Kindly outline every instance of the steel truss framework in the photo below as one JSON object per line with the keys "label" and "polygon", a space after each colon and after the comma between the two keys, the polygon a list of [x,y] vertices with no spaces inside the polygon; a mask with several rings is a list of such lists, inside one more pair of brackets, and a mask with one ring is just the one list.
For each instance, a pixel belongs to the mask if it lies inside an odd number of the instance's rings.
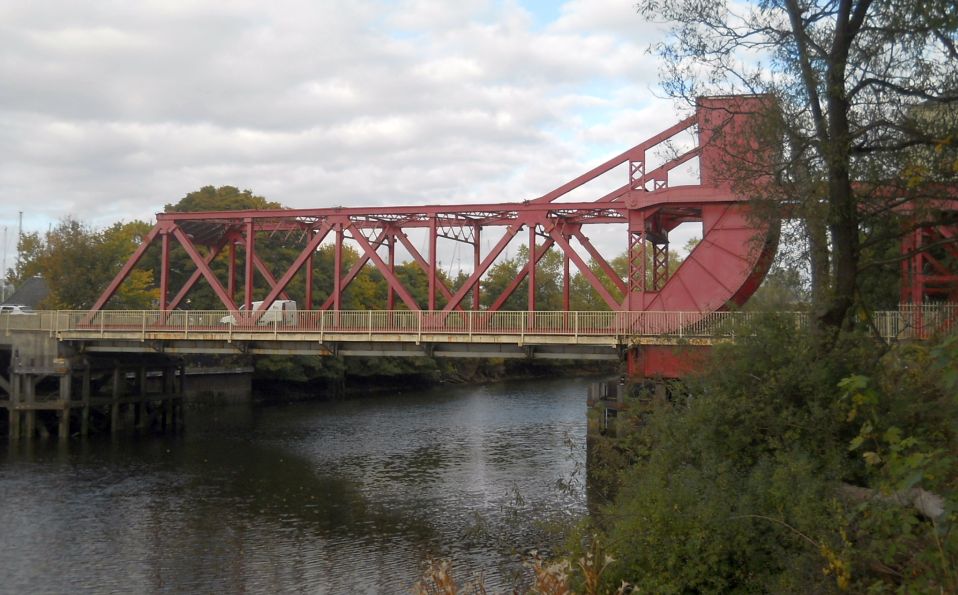
{"label": "steel truss framework", "polygon": [[901,303],[922,304],[930,301],[958,303],[958,221],[950,225],[927,225],[919,226],[904,237],[901,247],[903,258],[901,264]]}
{"label": "steel truss framework", "polygon": [[[749,221],[749,205],[718,179],[729,138],[747,135],[750,119],[764,103],[762,97],[730,97],[701,100],[696,113],[539,198],[515,203],[174,213],[159,213],[154,227],[90,310],[101,311],[151,246],[160,246],[159,310],[175,310],[201,279],[208,283],[225,308],[236,313],[242,304],[236,301],[241,269],[246,316],[258,316],[252,310],[254,274],[259,272],[270,288],[259,311],[285,296],[288,284],[298,274],[305,275],[306,297],[301,309],[341,310],[343,292],[367,264],[376,268],[388,284],[387,309],[436,310],[439,296],[445,300],[444,311],[480,309],[480,282],[512,240],[525,230],[528,235],[529,259],[503,292],[487,308],[497,312],[528,278],[527,310],[536,311],[536,265],[552,249],[563,255],[563,309],[570,310],[570,265],[574,265],[606,304],[617,311],[679,311],[708,313],[744,302],[760,284],[774,255],[776,234]],[[587,225],[622,223],[629,252],[629,272],[624,281],[588,238]],[[448,287],[438,273],[437,240],[442,237],[471,246],[473,271],[459,288]],[[258,238],[276,233],[299,234],[304,244],[291,265],[276,274],[256,252]],[[668,233],[683,222],[701,222],[703,238],[676,270],[668,271]],[[400,244],[428,277],[428,303],[419,304],[396,274],[396,246]],[[591,202],[567,202],[570,192],[620,166],[627,166],[628,182]],[[334,243],[334,272],[328,300],[315,303],[313,256],[327,237]],[[698,144],[654,167],[647,167],[650,151],[689,131],[697,132]],[[170,250],[179,245],[197,269],[171,296]],[[669,173],[693,159],[698,159],[700,184],[670,187]],[[343,246],[347,240],[359,247],[360,259],[343,272]],[[428,247],[423,255],[405,233],[416,228],[428,230]],[[486,252],[480,248],[484,230],[498,227],[503,236]],[[227,279],[220,279],[210,264],[224,253],[228,263]]]}

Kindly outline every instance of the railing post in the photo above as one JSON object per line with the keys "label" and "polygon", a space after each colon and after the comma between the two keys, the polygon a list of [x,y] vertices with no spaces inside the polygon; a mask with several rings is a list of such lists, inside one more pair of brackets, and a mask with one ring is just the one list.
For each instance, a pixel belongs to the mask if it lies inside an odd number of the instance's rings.
{"label": "railing post", "polygon": [[143,310],[142,313],[141,337],[141,342],[145,342],[146,322],[147,315],[147,311]]}
{"label": "railing post", "polygon": [[[279,320],[275,317],[273,321],[274,340],[278,340],[278,324]],[[282,315],[282,311],[280,311],[280,315]]]}
{"label": "railing post", "polygon": [[188,311],[184,313],[184,339],[188,338],[189,328],[189,315]]}
{"label": "railing post", "polygon": [[476,312],[472,311],[467,311],[467,315],[468,335],[471,341],[473,330],[473,318]]}
{"label": "railing post", "polygon": [[423,311],[418,309],[417,328],[417,339],[416,343],[417,345],[421,343],[422,333],[422,321]]}
{"label": "railing post", "polygon": [[325,310],[320,310],[319,315],[320,313],[320,343],[324,342],[325,322]]}
{"label": "railing post", "polygon": [[679,311],[678,315],[679,319],[678,329],[679,331],[679,339],[683,338],[683,312]]}
{"label": "railing post", "polygon": [[522,310],[520,318],[520,347],[524,342],[524,333],[527,322],[527,312]]}
{"label": "railing post", "polygon": [[367,324],[368,338],[371,342],[372,338],[372,333],[373,311],[368,309],[367,314]]}
{"label": "railing post", "polygon": [[100,321],[100,336],[103,337],[105,332],[105,311],[101,310],[99,311]]}
{"label": "railing post", "polygon": [[574,339],[578,340],[579,322],[579,316],[580,312],[576,311],[573,314]]}

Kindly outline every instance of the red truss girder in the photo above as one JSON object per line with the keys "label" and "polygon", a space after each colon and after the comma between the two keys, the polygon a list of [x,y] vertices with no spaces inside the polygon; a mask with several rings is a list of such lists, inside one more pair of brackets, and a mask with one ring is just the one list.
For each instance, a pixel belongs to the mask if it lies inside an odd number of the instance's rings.
{"label": "red truss girder", "polygon": [[906,235],[902,242],[902,251],[901,278],[902,282],[901,299],[902,303],[921,304],[930,301],[941,301],[958,302],[958,224],[921,226]]}
{"label": "red truss girder", "polygon": [[[550,250],[560,250],[563,258],[563,305],[570,308],[570,262],[610,308],[620,310],[677,310],[706,313],[748,298],[763,278],[775,249],[774,232],[749,223],[747,201],[718,180],[719,154],[728,155],[730,138],[747,138],[749,118],[767,102],[758,96],[702,100],[697,113],[539,198],[522,202],[416,206],[352,207],[250,211],[160,213],[155,227],[92,308],[101,310],[152,244],[161,243],[160,310],[176,308],[200,279],[205,279],[225,308],[236,312],[238,259],[242,259],[247,310],[253,300],[253,276],[257,271],[270,287],[262,297],[262,310],[287,293],[289,282],[305,269],[307,284],[306,305],[312,307],[313,255],[328,236],[334,236],[334,273],[329,298],[319,307],[340,309],[343,292],[365,266],[374,266],[388,284],[387,303],[392,308],[397,295],[406,309],[436,309],[442,297],[444,312],[466,308],[479,309],[480,282],[515,237],[526,230],[529,259],[501,294],[493,297],[489,311],[500,309],[524,281],[528,281],[527,308],[536,310],[536,266]],[[440,237],[466,243],[473,249],[473,271],[458,288],[449,288],[439,275],[437,241]],[[585,234],[585,225],[620,224],[626,229],[621,247],[629,250],[629,272],[623,280]],[[676,271],[668,271],[667,233],[685,221],[702,221],[704,238]],[[420,305],[395,273],[395,248],[397,240],[428,279],[427,303]],[[561,200],[571,191],[626,163],[629,177],[622,186],[591,201],[570,202]],[[277,236],[298,240],[302,247],[291,264],[279,272],[256,253],[260,237]],[[701,142],[653,169],[647,168],[646,152],[694,127]],[[167,302],[171,240],[187,253],[196,269],[173,299]],[[670,186],[668,173],[692,159],[699,159],[701,184]],[[344,275],[342,269],[343,246],[347,238],[359,249],[360,257]],[[483,253],[479,241],[483,228],[501,228],[502,235],[491,249]],[[424,256],[406,236],[407,229],[427,230],[428,251]],[[210,264],[222,254],[228,247],[228,277],[224,282],[215,275]],[[204,255],[197,246],[209,247]],[[646,252],[654,257],[647,265]],[[723,138],[722,129],[733,132]]]}

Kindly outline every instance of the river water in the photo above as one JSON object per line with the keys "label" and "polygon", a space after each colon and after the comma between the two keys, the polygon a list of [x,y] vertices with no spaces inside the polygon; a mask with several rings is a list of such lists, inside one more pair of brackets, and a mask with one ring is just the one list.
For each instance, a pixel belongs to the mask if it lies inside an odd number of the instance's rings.
{"label": "river water", "polygon": [[409,593],[427,558],[450,559],[460,583],[482,572],[489,592],[510,591],[522,571],[521,554],[555,540],[555,528],[584,514],[586,399],[588,378],[503,383],[474,387],[453,386],[329,402],[238,405],[188,411],[186,430],[175,436],[102,437],[60,445],[54,441],[0,445],[0,592],[20,593],[111,592],[205,592]]}

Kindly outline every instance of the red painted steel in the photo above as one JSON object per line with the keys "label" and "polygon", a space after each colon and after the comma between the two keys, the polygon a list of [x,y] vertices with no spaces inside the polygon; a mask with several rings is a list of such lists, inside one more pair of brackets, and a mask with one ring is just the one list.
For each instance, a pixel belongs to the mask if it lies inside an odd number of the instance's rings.
{"label": "red painted steel", "polygon": [[712,347],[706,345],[644,345],[629,351],[628,362],[630,375],[635,377],[673,379],[685,377],[699,368]]}
{"label": "red painted steel", "polygon": [[[512,242],[525,229],[529,257],[500,295],[488,295],[488,311],[498,311],[526,281],[526,308],[537,310],[537,264],[553,249],[561,252],[563,267],[562,308],[572,308],[569,266],[574,266],[610,309],[629,312],[680,311],[687,313],[685,322],[745,302],[761,283],[776,249],[777,227],[752,222],[747,197],[735,193],[724,175],[729,161],[763,156],[750,131],[769,100],[762,97],[721,97],[700,100],[696,113],[538,198],[521,202],[448,205],[357,207],[157,214],[157,224],[90,310],[101,311],[152,245],[160,243],[159,309],[175,310],[202,278],[227,310],[237,312],[240,288],[247,313],[236,320],[257,318],[248,312],[253,301],[263,300],[262,310],[279,297],[287,298],[289,282],[306,268],[305,310],[313,307],[315,253],[328,235],[333,239],[333,276],[320,309],[342,310],[344,292],[365,266],[374,267],[387,282],[387,308],[443,310],[441,316],[466,309],[479,310],[481,284]],[[952,265],[958,253],[947,241],[956,238],[956,225],[918,227],[904,243],[902,300],[918,304],[933,299],[958,299],[958,278]],[[439,238],[472,246],[472,270],[457,287],[449,287],[439,272]],[[621,276],[590,240],[586,225],[615,224],[622,230],[621,248],[627,250],[628,271]],[[704,236],[675,271],[668,270],[669,233],[684,222],[701,222]],[[425,302],[419,304],[397,274],[396,240],[426,275],[428,293]],[[291,265],[279,267],[256,253],[265,238],[277,235],[301,239]],[[591,201],[569,200],[571,192],[621,166],[627,172],[623,185]],[[196,268],[170,301],[170,251],[182,249]],[[658,165],[649,165],[653,151],[686,132],[698,132],[697,143]],[[674,185],[676,168],[698,159],[698,183]],[[425,258],[406,234],[414,228],[426,233]],[[226,281],[219,279],[212,265],[228,247]],[[358,249],[359,259],[343,274],[346,242]],[[267,282],[263,295],[254,295],[256,272]],[[480,237],[495,245],[483,251]]]}
{"label": "red painted steel", "polygon": [[[561,250],[563,263],[562,308],[571,308],[568,265],[575,266],[610,309],[622,311],[677,310],[706,314],[746,300],[761,282],[775,249],[775,230],[749,222],[747,197],[737,195],[719,175],[733,148],[754,155],[760,152],[747,134],[755,114],[769,103],[762,96],[702,99],[695,114],[536,199],[512,203],[415,206],[359,207],[157,214],[157,226],[93,307],[100,311],[159,234],[165,244],[161,269],[161,309],[176,307],[202,277],[228,310],[237,310],[237,246],[242,247],[244,277],[242,302],[248,311],[259,297],[265,310],[277,297],[287,299],[287,285],[305,266],[308,283],[304,307],[312,307],[314,254],[328,233],[333,236],[333,281],[321,309],[341,310],[343,293],[364,266],[372,266],[386,279],[388,308],[394,309],[396,295],[408,310],[441,309],[445,312],[480,308],[480,288],[489,270],[521,230],[526,229],[529,258],[499,296],[490,296],[488,311],[497,311],[525,281],[527,310],[537,310],[537,265],[550,250]],[[625,229],[624,246],[629,252],[629,272],[624,280],[584,233],[584,225],[619,224]],[[447,287],[439,273],[439,237],[473,245],[473,270],[457,288]],[[277,272],[257,254],[258,236],[300,234],[304,241],[292,264]],[[704,238],[675,271],[668,271],[668,233],[684,222],[702,222]],[[396,274],[396,239],[427,276],[427,302],[419,304]],[[190,258],[197,269],[173,300],[166,302],[171,237]],[[622,165],[628,168],[628,179],[622,186],[591,201],[567,201],[569,193]],[[698,132],[699,143],[655,167],[647,168],[647,154],[688,130]],[[682,186],[670,185],[670,172],[693,159],[699,159],[700,183]],[[210,267],[222,249],[229,246],[226,288]],[[424,258],[405,234],[408,229],[425,229],[428,252]],[[361,258],[342,276],[345,242],[357,246]],[[484,252],[479,244],[483,229],[502,229],[496,245]],[[266,295],[254,296],[254,273],[258,272],[267,283]],[[205,256],[196,247],[208,246]]]}
{"label": "red painted steel", "polygon": [[923,225],[906,235],[901,246],[903,258],[901,265],[901,303],[920,304],[934,302],[958,302],[958,242],[958,223],[950,225]]}

